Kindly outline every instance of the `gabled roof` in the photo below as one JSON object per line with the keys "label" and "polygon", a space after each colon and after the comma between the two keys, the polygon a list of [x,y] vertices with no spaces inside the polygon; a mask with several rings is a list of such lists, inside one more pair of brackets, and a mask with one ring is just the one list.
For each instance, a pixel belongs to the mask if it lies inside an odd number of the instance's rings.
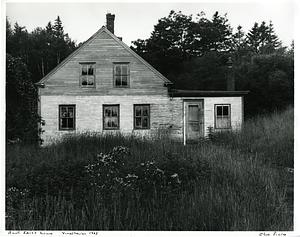
{"label": "gabled roof", "polygon": [[104,26],[103,26],[77,49],[72,53],[65,59],[52,70],[37,83],[35,84],[40,85],[44,84],[44,82],[48,80],[51,75],[52,75],[67,63],[70,59],[76,55],[85,47],[99,34],[103,32],[105,32],[110,36],[121,46],[126,50],[133,56],[140,61],[149,69],[155,74],[166,84],[174,84],[170,81],[159,72],[142,58],[123,42],[117,37],[113,34]]}

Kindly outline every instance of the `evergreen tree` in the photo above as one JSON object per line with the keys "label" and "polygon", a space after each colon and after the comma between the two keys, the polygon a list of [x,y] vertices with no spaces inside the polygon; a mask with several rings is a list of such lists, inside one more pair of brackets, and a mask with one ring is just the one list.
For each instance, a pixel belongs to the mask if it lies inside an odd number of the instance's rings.
{"label": "evergreen tree", "polygon": [[15,58],[8,54],[6,56],[6,135],[8,139],[14,139],[18,138],[27,143],[32,143],[38,141],[38,137],[39,133],[38,128],[38,123],[40,119],[37,113],[37,91],[30,79],[30,74],[25,63],[23,63],[21,58]]}
{"label": "evergreen tree", "polygon": [[[7,18],[6,23],[6,48],[7,52],[6,65],[6,95],[7,109],[6,113],[7,127],[7,137],[11,139],[19,138],[26,142],[37,140],[37,124],[38,120],[37,111],[37,98],[36,89],[33,84],[38,81],[57,65],[57,64],[75,50],[76,46],[66,33],[63,37],[56,38],[54,28],[50,21],[45,28],[38,27],[30,33],[27,32],[26,28],[15,23],[13,30],[10,23]],[[57,25],[56,29],[59,35],[64,35],[60,19],[57,19]]]}
{"label": "evergreen tree", "polygon": [[245,33],[242,29],[242,26],[239,25],[237,28],[237,34],[236,32],[233,36],[235,39],[236,48],[239,49],[242,47],[243,47],[243,46],[245,42]]}
{"label": "evergreen tree", "polygon": [[251,29],[247,35],[247,42],[252,52],[259,53],[259,49],[261,41],[260,27],[259,26],[257,22],[255,22],[253,27]]}
{"label": "evergreen tree", "polygon": [[294,57],[294,40],[292,40],[292,42],[290,46],[290,47],[287,52],[288,54],[289,55],[293,57]]}
{"label": "evergreen tree", "polygon": [[56,62],[58,65],[61,61],[63,57],[64,45],[65,44],[64,37],[64,30],[62,24],[62,23],[59,16],[56,17],[53,28],[54,37],[54,49],[56,52]]}
{"label": "evergreen tree", "polygon": [[272,53],[281,46],[281,42],[280,42],[278,37],[275,33],[274,28],[272,21],[271,20],[266,30],[266,38],[265,53],[269,54]]}
{"label": "evergreen tree", "polygon": [[46,27],[46,30],[47,34],[52,35],[53,35],[53,27],[51,21],[49,21]]}
{"label": "evergreen tree", "polygon": [[61,21],[59,16],[57,16],[56,20],[55,18],[53,29],[55,37],[60,38],[60,39],[64,38],[64,30],[62,25],[62,21]]}
{"label": "evergreen tree", "polygon": [[[13,38],[12,40],[13,35],[13,31],[10,23],[7,17],[6,18],[6,47],[7,51],[11,50],[13,47]],[[10,52],[9,52],[7,53],[12,53]]]}
{"label": "evergreen tree", "polygon": [[277,35],[275,34],[274,29],[272,22],[269,23],[269,25],[266,25],[266,22],[263,21],[259,26],[256,22],[250,31],[247,35],[248,44],[252,51],[257,54],[259,53],[262,54],[267,54],[274,53],[276,49],[277,49],[281,46],[281,42],[279,40]]}
{"label": "evergreen tree", "polygon": [[213,47],[212,50],[219,51],[225,51],[229,50],[230,46],[230,40],[232,32],[232,29],[229,24],[228,21],[226,14],[224,16],[220,16],[218,12],[216,12],[213,16],[212,23],[214,35],[215,36],[211,39]]}
{"label": "evergreen tree", "polygon": [[252,56],[249,53],[249,48],[247,44],[247,41],[245,33],[242,28],[243,27],[239,25],[237,28],[237,32],[232,35],[232,46],[230,51],[232,52],[232,55],[236,63],[241,63],[242,60],[248,59]]}

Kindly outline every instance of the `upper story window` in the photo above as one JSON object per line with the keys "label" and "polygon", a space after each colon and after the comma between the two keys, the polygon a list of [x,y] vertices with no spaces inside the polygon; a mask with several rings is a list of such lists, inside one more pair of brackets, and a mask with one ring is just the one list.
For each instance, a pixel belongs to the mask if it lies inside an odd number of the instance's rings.
{"label": "upper story window", "polygon": [[227,129],[231,128],[231,111],[230,106],[229,104],[223,105],[219,104],[221,105],[216,104],[215,107],[215,128],[218,129]]}
{"label": "upper story window", "polygon": [[59,105],[59,130],[75,130],[75,105]]}
{"label": "upper story window", "polygon": [[114,77],[113,75],[114,81],[114,86],[117,87],[129,87],[130,73],[129,67],[129,63],[114,63]]}
{"label": "upper story window", "polygon": [[95,87],[95,63],[80,63],[81,69],[80,79],[80,83],[81,87]]}

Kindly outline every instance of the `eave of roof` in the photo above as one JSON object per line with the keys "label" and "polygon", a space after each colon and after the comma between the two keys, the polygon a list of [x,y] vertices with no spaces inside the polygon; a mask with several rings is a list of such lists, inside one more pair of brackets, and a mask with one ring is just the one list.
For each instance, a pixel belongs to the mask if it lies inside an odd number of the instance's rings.
{"label": "eave of roof", "polygon": [[103,26],[77,49],[66,58],[52,70],[38,82],[35,84],[38,86],[42,86],[49,78],[52,75],[59,69],[64,65],[74,56],[100,33],[105,32],[109,35],[120,45],[124,48],[136,58],[139,60],[155,74],[161,79],[164,81],[164,84],[173,84],[172,82],[165,77],[136,53],[116,36],[109,31],[105,26]]}
{"label": "eave of roof", "polygon": [[169,92],[170,96],[175,97],[223,97],[240,96],[248,95],[249,91],[211,91],[193,90],[175,90]]}

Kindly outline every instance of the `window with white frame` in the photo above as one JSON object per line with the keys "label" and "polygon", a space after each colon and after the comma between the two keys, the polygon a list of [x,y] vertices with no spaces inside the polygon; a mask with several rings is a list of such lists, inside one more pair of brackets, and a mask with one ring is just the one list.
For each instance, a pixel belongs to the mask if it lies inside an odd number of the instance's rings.
{"label": "window with white frame", "polygon": [[59,105],[59,130],[75,130],[75,105]]}
{"label": "window with white frame", "polygon": [[231,128],[231,108],[230,104],[216,104],[215,107],[215,128],[218,129],[227,129]]}
{"label": "window with white frame", "polygon": [[103,129],[106,130],[115,130],[119,129],[119,105],[103,105]]}
{"label": "window with white frame", "polygon": [[81,87],[95,87],[95,63],[80,63],[81,70],[80,75],[80,83]]}
{"label": "window with white frame", "polygon": [[134,105],[134,129],[150,129],[150,105],[148,104],[136,104],[138,105]]}
{"label": "window with white frame", "polygon": [[114,63],[114,74],[113,72],[114,87],[129,87],[130,73],[129,67],[129,63]]}

